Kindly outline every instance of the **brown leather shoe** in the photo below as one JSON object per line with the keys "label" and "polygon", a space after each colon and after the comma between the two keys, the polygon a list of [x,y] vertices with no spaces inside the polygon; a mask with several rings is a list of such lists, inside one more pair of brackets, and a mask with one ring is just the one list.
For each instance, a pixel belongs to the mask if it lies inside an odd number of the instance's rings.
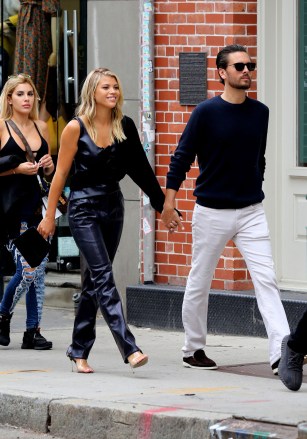
{"label": "brown leather shoe", "polygon": [[198,369],[211,370],[217,369],[217,366],[215,362],[206,356],[204,350],[196,350],[193,356],[183,358],[183,366],[185,367]]}

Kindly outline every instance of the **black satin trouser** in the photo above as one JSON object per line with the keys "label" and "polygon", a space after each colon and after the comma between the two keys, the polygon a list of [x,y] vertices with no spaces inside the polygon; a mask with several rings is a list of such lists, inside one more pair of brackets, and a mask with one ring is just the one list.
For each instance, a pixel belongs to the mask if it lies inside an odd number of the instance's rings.
{"label": "black satin trouser", "polygon": [[99,307],[104,318],[110,329],[125,362],[127,362],[127,357],[140,349],[136,345],[134,337],[126,323],[123,312],[122,303],[113,278],[112,265],[120,240],[123,226],[124,208],[123,196],[119,189],[101,196],[75,200],[71,200],[69,204],[69,224],[74,238],[89,267],[85,271],[82,288],[82,292],[73,330],[72,343],[68,350],[69,355],[75,358],[87,359],[96,337],[96,315]]}

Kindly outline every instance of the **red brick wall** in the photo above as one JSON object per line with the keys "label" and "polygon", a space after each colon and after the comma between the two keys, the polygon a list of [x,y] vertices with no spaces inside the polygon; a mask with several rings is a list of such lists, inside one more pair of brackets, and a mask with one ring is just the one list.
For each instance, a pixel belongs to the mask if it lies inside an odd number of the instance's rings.
{"label": "red brick wall", "polygon": [[[156,95],[155,99],[156,111],[156,173],[161,185],[165,188],[166,175],[171,155],[174,151],[180,136],[194,107],[179,105],[179,52],[207,52],[208,69],[207,74],[208,99],[222,92],[223,87],[219,82],[215,64],[216,55],[223,46],[235,43],[246,45],[252,58],[256,60],[257,26],[257,1],[227,1],[155,0],[155,85]],[[156,251],[155,255],[156,269],[155,282],[159,283],[184,286],[190,269],[191,259],[191,220],[194,203],[193,190],[198,172],[197,167],[193,166],[181,188],[177,196],[177,206],[184,215],[185,232],[169,234],[160,221],[156,220]],[[245,290],[253,288],[245,263],[233,243],[229,242],[219,261],[212,284],[212,288],[226,290]],[[249,95],[256,98],[256,79]]]}

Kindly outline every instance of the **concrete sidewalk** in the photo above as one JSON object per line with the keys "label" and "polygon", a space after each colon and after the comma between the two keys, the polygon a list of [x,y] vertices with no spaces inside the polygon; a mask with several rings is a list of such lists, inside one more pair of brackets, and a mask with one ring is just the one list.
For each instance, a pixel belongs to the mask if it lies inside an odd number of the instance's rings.
{"label": "concrete sidewalk", "polygon": [[200,371],[182,367],[181,349],[183,342],[183,333],[154,330],[147,328],[131,328],[139,345],[150,357],[149,364],[134,371],[123,362],[112,337],[102,318],[98,318],[97,339],[88,362],[95,370],[95,374],[79,374],[71,372],[71,365],[64,353],[70,343],[74,316],[73,309],[54,308],[45,306],[41,333],[54,343],[54,348],[49,351],[20,350],[25,318],[24,305],[18,305],[12,320],[11,344],[7,347],[0,347],[0,424],[10,424],[63,438],[86,439],[178,439],[237,438],[240,431],[240,438],[271,437],[278,439],[295,439],[298,435],[298,424],[307,421],[306,399],[307,395],[307,375],[299,392],[291,392],[284,387],[278,378],[273,376],[268,361],[268,339],[232,336],[209,335],[206,353],[218,363],[219,369],[215,371]]}

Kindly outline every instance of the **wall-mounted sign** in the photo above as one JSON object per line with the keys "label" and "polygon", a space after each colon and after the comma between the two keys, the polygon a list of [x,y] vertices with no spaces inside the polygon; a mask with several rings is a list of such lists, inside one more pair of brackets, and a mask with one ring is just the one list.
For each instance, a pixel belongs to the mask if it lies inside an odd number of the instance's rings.
{"label": "wall-mounted sign", "polygon": [[203,52],[196,53],[194,52],[181,52],[179,55],[179,80],[180,102],[181,105],[196,105],[207,98],[207,53]]}

